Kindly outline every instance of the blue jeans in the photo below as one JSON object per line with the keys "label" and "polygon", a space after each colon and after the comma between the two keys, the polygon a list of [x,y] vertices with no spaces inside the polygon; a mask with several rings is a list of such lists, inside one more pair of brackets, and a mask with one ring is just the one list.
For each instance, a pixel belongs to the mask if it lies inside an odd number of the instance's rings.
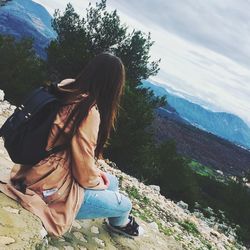
{"label": "blue jeans", "polygon": [[114,226],[123,226],[127,224],[129,214],[132,208],[132,204],[128,197],[124,196],[125,195],[119,193],[119,184],[118,179],[114,176],[110,174],[106,173],[107,176],[110,181],[110,184],[107,190],[98,190],[84,189],[84,199],[83,203],[80,208],[76,217],[76,219],[83,219],[104,218],[108,218],[110,224]]}

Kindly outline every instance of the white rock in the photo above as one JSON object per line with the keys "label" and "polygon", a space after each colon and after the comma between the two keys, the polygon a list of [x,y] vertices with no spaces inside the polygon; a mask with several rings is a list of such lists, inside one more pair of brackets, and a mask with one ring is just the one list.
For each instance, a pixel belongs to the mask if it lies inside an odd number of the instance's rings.
{"label": "white rock", "polygon": [[133,204],[133,208],[137,210],[140,210],[140,206],[137,204]]}
{"label": "white rock", "polygon": [[2,208],[6,211],[7,211],[11,213],[19,214],[20,211],[17,209],[15,209],[9,206],[5,207]]}
{"label": "white rock", "polygon": [[15,240],[13,238],[5,236],[0,236],[0,245],[8,245],[15,242]]}
{"label": "white rock", "polygon": [[104,241],[96,237],[92,238],[94,239],[96,243],[100,245],[101,247],[105,247],[105,245]]}
{"label": "white rock", "polygon": [[98,227],[94,226],[91,227],[91,232],[95,234],[99,234],[99,230]]}
{"label": "white rock", "polygon": [[87,243],[87,241],[84,237],[82,233],[78,232],[74,232],[73,235],[78,239],[86,243]]}
{"label": "white rock", "polygon": [[81,229],[81,225],[75,220],[74,219],[72,226],[78,229]]}
{"label": "white rock", "polygon": [[156,192],[156,193],[160,193],[160,187],[156,185],[150,185],[148,186]]}
{"label": "white rock", "polygon": [[221,175],[225,175],[224,174],[221,170],[216,170],[217,173]]}
{"label": "white rock", "polygon": [[188,204],[182,201],[179,201],[178,203],[177,201],[177,205],[181,208],[185,210],[189,209],[188,208]]}
{"label": "white rock", "polygon": [[43,239],[47,234],[48,234],[44,227],[42,227],[41,231],[40,229],[40,234]]}

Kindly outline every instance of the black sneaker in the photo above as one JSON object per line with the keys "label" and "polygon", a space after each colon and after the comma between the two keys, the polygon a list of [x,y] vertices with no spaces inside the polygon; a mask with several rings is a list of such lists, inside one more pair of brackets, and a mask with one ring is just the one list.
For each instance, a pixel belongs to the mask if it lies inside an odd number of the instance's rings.
{"label": "black sneaker", "polygon": [[128,217],[129,221],[127,225],[123,227],[117,226],[112,226],[108,221],[107,224],[108,228],[112,230],[114,232],[122,234],[128,237],[134,238],[132,237],[134,237],[143,235],[144,231],[142,227],[139,226],[135,220],[135,218],[131,216]]}

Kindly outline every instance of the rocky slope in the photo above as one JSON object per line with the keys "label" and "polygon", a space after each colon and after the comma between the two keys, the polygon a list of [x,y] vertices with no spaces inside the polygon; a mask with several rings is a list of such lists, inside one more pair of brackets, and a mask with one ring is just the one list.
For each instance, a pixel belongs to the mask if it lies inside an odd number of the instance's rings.
{"label": "rocky slope", "polygon": [[[121,191],[131,198],[133,205],[133,213],[145,230],[145,235],[134,240],[114,234],[108,231],[105,225],[105,221],[101,219],[95,220],[81,220],[75,221],[71,230],[62,237],[58,238],[47,237],[39,219],[24,209],[18,204],[0,192],[0,249],[69,249],[120,249],[206,249],[247,249],[237,243],[235,237],[234,230],[227,225],[217,222],[215,218],[205,219],[203,215],[197,210],[192,214],[188,209],[187,204],[180,202],[177,204],[161,195],[157,186],[147,186],[132,177],[125,174],[118,169],[115,164],[107,160],[98,160],[98,165],[106,171],[116,175],[120,181]],[[1,175],[8,174],[12,164],[3,146],[3,142],[0,138],[0,170]],[[15,108],[5,101],[1,101],[4,93],[0,92],[0,126],[4,121]]]}

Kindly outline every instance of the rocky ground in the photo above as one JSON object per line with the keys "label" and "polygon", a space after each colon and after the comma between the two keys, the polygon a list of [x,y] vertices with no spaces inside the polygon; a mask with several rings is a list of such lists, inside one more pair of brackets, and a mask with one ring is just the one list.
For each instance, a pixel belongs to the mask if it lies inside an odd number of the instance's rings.
{"label": "rocky ground", "polygon": [[[120,250],[124,249],[161,249],[205,249],[247,249],[236,242],[234,229],[225,224],[219,223],[212,215],[209,220],[201,214],[198,209],[192,214],[188,209],[187,204],[180,202],[177,204],[161,195],[157,186],[147,186],[140,182],[136,179],[120,171],[113,162],[106,159],[97,161],[100,168],[117,176],[120,181],[121,192],[127,195],[131,198],[133,204],[133,208],[132,212],[145,230],[145,234],[141,237],[134,239],[130,239],[113,233],[108,231],[104,219],[92,220],[78,220],[74,222],[71,231],[59,238],[54,238],[47,236],[38,218],[22,208],[19,204],[4,195],[0,192],[0,249],[64,249],[68,250],[75,249],[81,249],[98,250],[105,249],[109,250],[116,249]],[[12,164],[3,146],[3,142],[0,138],[0,170],[1,175],[8,174]],[[2,94],[0,91],[0,126],[13,110],[15,108],[6,102],[1,101]],[[213,214],[212,210],[208,209]]]}

